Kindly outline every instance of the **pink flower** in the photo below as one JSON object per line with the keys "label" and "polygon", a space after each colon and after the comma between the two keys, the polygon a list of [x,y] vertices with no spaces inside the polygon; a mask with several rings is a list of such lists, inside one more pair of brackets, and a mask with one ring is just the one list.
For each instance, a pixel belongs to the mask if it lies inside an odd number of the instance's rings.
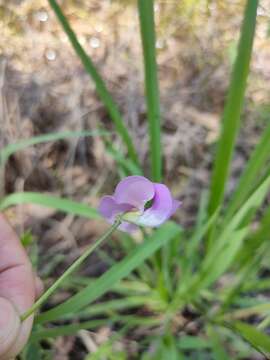
{"label": "pink flower", "polygon": [[120,181],[115,190],[114,194],[111,196],[108,195],[103,197],[100,202],[99,209],[100,214],[110,223],[113,223],[118,215],[123,215],[123,220],[119,228],[124,231],[131,232],[137,229],[137,225],[153,227],[159,226],[167,220],[173,215],[181,203],[173,198],[169,189],[164,184],[154,183],[142,176],[129,176]]}

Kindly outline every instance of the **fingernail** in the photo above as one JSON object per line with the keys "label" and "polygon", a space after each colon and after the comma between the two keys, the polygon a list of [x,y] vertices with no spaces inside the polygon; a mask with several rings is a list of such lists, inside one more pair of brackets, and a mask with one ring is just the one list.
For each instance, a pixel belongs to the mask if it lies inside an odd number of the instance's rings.
{"label": "fingernail", "polygon": [[7,300],[3,298],[0,298],[0,359],[4,358],[3,356],[7,353],[15,342],[19,331],[20,325],[20,320],[18,315],[15,309],[11,303]]}

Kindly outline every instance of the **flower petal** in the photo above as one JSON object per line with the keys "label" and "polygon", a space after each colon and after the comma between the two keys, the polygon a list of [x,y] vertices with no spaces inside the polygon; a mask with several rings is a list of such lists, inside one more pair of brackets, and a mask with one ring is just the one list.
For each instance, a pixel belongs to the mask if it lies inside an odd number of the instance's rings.
{"label": "flower petal", "polygon": [[113,196],[103,196],[101,200],[99,206],[99,210],[100,214],[110,222],[114,222],[116,216],[123,213],[130,211],[132,208],[132,206],[128,204],[123,203],[119,204],[115,201]]}
{"label": "flower petal", "polygon": [[[110,223],[114,223],[116,216],[129,211],[134,207],[128,204],[120,204],[116,203],[113,197],[114,196],[104,196],[101,200],[100,202],[99,209],[100,214]],[[138,226],[134,224],[132,224],[128,222],[123,221],[118,228],[123,231],[131,233],[137,230]]]}
{"label": "flower petal", "polygon": [[175,210],[175,205],[173,205],[173,199],[171,194],[166,185],[154,183],[155,195],[153,201],[153,205],[148,209],[140,216],[136,222],[139,225],[141,225],[153,227],[161,225],[164,222],[171,216],[173,210]]}
{"label": "flower petal", "polygon": [[139,229],[139,227],[137,225],[126,222],[122,222],[119,227],[119,229],[126,232],[131,233]]}
{"label": "flower petal", "polygon": [[154,184],[143,176],[129,176],[122,180],[117,186],[114,193],[113,197],[117,203],[121,204],[122,203],[129,204],[142,212],[144,208],[145,203],[153,198],[155,193]]}

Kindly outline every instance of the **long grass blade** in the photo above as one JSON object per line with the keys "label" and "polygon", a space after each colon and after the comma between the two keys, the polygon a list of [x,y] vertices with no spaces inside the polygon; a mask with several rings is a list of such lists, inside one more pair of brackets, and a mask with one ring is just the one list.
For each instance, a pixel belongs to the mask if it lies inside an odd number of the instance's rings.
{"label": "long grass blade", "polygon": [[223,115],[221,132],[214,164],[211,187],[209,206],[209,215],[213,214],[217,208],[221,205],[224,195],[226,182],[229,174],[230,164],[240,123],[240,117],[243,103],[251,56],[256,23],[256,16],[258,4],[258,0],[247,0],[238,51],[232,74],[228,95]]}
{"label": "long grass blade", "polygon": [[124,171],[126,176],[131,175],[143,175],[141,168],[131,159],[127,158],[123,155],[121,151],[114,147],[112,143],[108,141],[105,141],[106,146],[106,150],[115,160],[119,168],[120,166]]}
{"label": "long grass blade", "polygon": [[9,144],[2,149],[0,149],[0,198],[4,196],[5,192],[4,185],[5,165],[11,155],[28,147],[31,146],[46,142],[55,141],[70,138],[76,137],[99,136],[107,136],[111,134],[105,131],[99,130],[95,130],[93,131],[79,131],[75,132],[65,131],[37,136],[26,139],[20,140],[14,143]]}
{"label": "long grass blade", "polygon": [[108,319],[99,319],[95,320],[91,320],[79,323],[69,324],[70,325],[57,326],[53,328],[45,329],[40,329],[34,332],[33,333],[30,340],[31,341],[35,342],[40,341],[47,338],[55,338],[59,336],[65,336],[72,335],[76,334],[79,330],[84,329],[92,329],[92,330],[103,325],[108,325]]}
{"label": "long grass blade", "polygon": [[263,246],[266,242],[267,246],[269,244],[270,236],[270,205],[265,211],[265,212],[260,222],[260,224],[257,230],[247,239],[245,248],[244,248],[239,257],[239,262],[241,266],[245,265],[251,262],[254,257],[254,254]]}
{"label": "long grass blade", "polygon": [[258,180],[258,176],[266,163],[270,158],[270,121],[262,136],[258,144],[254,150],[242,175],[237,186],[236,190],[231,198],[226,210],[225,218],[223,224],[230,220],[231,217],[235,212],[247,198],[252,190],[256,185]]}
{"label": "long grass blade", "polygon": [[35,204],[54,209],[67,213],[79,216],[95,219],[100,217],[100,216],[96,209],[82,203],[54,196],[47,194],[43,194],[31,192],[21,192],[17,193],[14,193],[5,197],[0,203],[0,212],[12,206],[23,204]]}
{"label": "long grass blade", "polygon": [[243,319],[251,317],[249,316],[260,315],[268,315],[270,310],[270,303],[263,303],[261,304],[252,306],[252,307],[243,308],[231,311],[229,313],[225,314],[221,317],[221,320],[229,321]]}
{"label": "long grass blade", "polygon": [[100,130],[96,130],[94,131],[79,131],[75,132],[67,131],[60,132],[47,134],[38,136],[32,137],[28,139],[24,139],[14,143],[9,144],[0,151],[0,162],[1,166],[6,162],[11,155],[17,152],[25,149],[28,147],[47,142],[55,141],[70,138],[77,137],[100,136],[109,136],[110,134],[109,132]]}
{"label": "long grass blade", "polygon": [[144,58],[145,80],[145,86],[147,105],[150,141],[150,152],[152,172],[152,177],[154,181],[160,182],[162,175],[162,152],[161,141],[160,118],[160,109],[159,90],[157,70],[156,55],[155,42],[156,44],[155,34],[154,11],[154,0],[138,0],[138,7],[139,13],[141,34]]}
{"label": "long grass blade", "polygon": [[242,225],[248,215],[250,221],[257,210],[260,207],[268,192],[270,187],[270,174],[249,198],[224,229],[220,236],[205,259],[202,269],[201,277],[198,282],[199,286],[204,286],[203,277],[205,280],[205,286],[212,284],[229,266],[232,262],[240,247],[244,237],[249,231],[249,224],[245,224],[245,227]]}
{"label": "long grass blade", "polygon": [[216,240],[211,249],[203,260],[200,269],[187,288],[181,288],[173,301],[172,308],[175,308],[182,303],[182,298],[188,301],[195,296],[204,288],[208,287],[211,285],[230,267],[234,260],[240,249],[243,251],[242,243],[244,239],[250,231],[250,227],[247,223],[243,228],[243,222],[248,215],[250,221],[251,219],[250,214],[254,215],[257,209],[260,207],[268,192],[270,187],[270,174],[260,186],[248,199],[238,212],[234,216],[228,225],[224,229]]}
{"label": "long grass blade", "polygon": [[253,347],[259,351],[264,355],[266,359],[269,359],[270,353],[270,337],[264,333],[256,329],[255,327],[239,321],[238,321],[233,324],[232,329],[236,330],[244,339],[250,343]]}
{"label": "long grass blade", "polygon": [[130,158],[137,164],[139,164],[137,153],[132,140],[126,127],[124,121],[116,104],[106,86],[105,83],[100,75],[97,70],[91,59],[87,54],[79,42],[77,37],[75,33],[72,29],[66,17],[62,11],[56,0],[48,0],[51,7],[55,13],[64,30],[70,41],[74,49],[81,61],[84,66],[86,71],[91,77],[95,83],[97,92],[108,111],[115,125],[117,131],[121,137],[127,148]]}

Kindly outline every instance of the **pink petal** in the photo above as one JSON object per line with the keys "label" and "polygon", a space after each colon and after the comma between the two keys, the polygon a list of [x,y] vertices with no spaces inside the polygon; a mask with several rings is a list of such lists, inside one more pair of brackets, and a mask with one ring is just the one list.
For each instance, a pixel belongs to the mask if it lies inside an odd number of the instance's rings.
{"label": "pink petal", "polygon": [[[117,215],[130,211],[130,210],[134,207],[128,204],[117,204],[112,196],[103,196],[100,202],[99,209],[100,214],[110,223],[113,224]],[[135,225],[127,222],[122,222],[119,227],[120,230],[128,232],[133,232],[137,230],[139,227]]]}
{"label": "pink petal", "polygon": [[172,195],[166,185],[160,184],[156,184],[155,182],[154,186],[155,190],[155,194],[152,207],[148,209],[140,216],[136,222],[139,225],[154,227],[160,225],[164,222],[171,216],[172,212],[176,210],[176,205],[173,201]]}
{"label": "pink petal", "polygon": [[142,212],[144,208],[145,203],[153,198],[155,193],[154,184],[143,176],[130,176],[123,179],[117,186],[113,197],[117,203],[121,204],[122,203],[129,204],[133,207],[141,211]]}
{"label": "pink petal", "polygon": [[116,203],[113,196],[103,196],[100,202],[99,209],[100,214],[110,222],[114,222],[116,216],[123,213],[130,211],[132,208],[132,206],[128,204],[120,204]]}
{"label": "pink petal", "polygon": [[133,224],[123,221],[119,227],[120,230],[131,233],[139,229],[139,227],[137,225]]}

